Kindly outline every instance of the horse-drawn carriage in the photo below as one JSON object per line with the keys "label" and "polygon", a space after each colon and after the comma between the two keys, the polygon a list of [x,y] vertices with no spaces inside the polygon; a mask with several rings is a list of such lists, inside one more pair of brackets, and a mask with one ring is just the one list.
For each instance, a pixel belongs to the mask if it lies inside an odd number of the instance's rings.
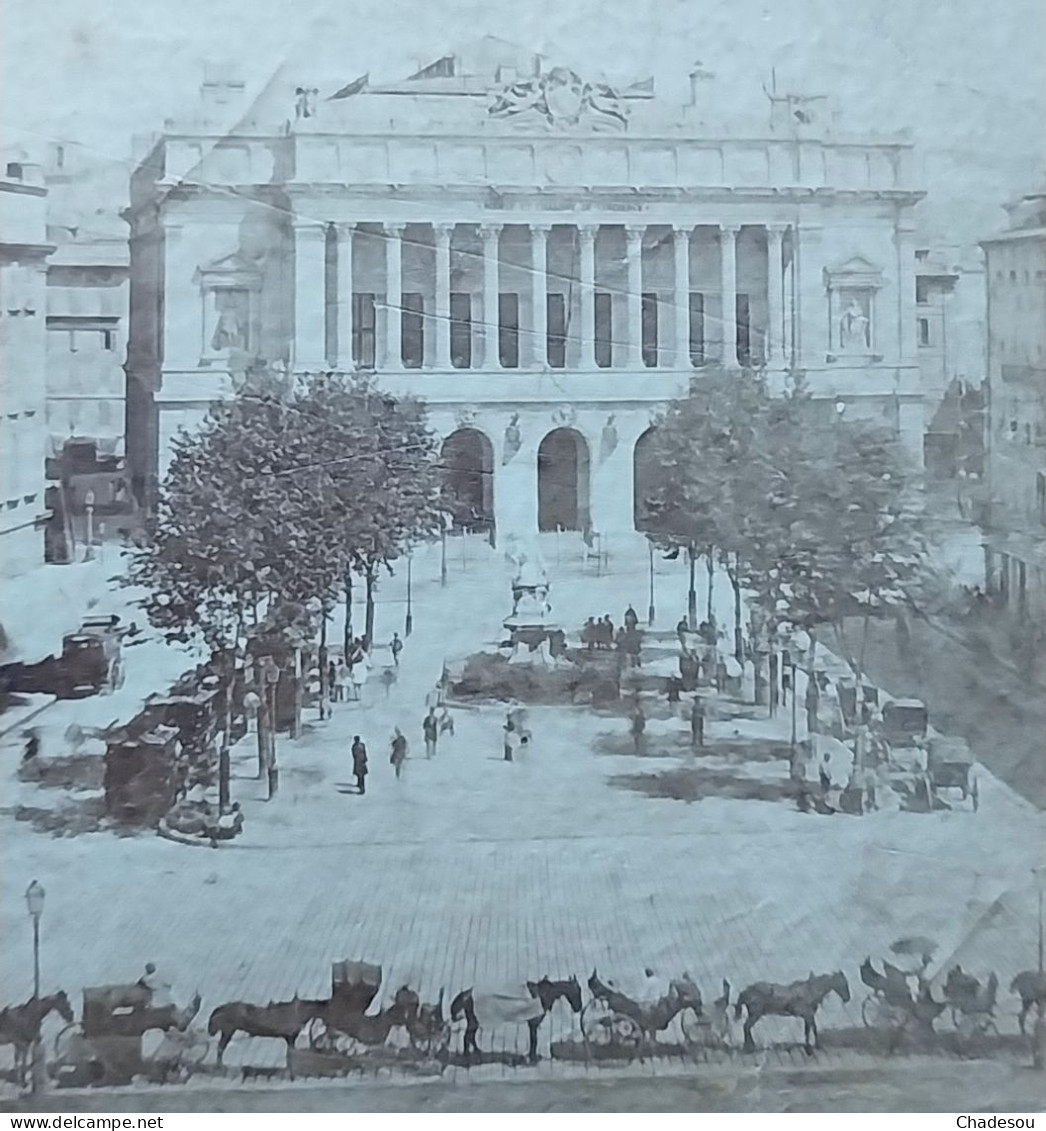
{"label": "horse-drawn carriage", "polygon": [[[187,1078],[207,1057],[209,1041],[188,1027],[200,1008],[200,995],[196,995],[188,1007],[181,1009],[174,1005],[154,1005],[152,992],[140,983],[84,988],[81,1022],[68,1024],[55,1038],[55,1062],[51,1070],[59,1086],[109,1085],[130,1083],[136,1075],[149,1075],[162,1081]],[[152,1030],[162,1034],[159,1046],[147,1057],[143,1051],[143,1036]]]}
{"label": "horse-drawn carriage", "polygon": [[438,1059],[446,1055],[449,1046],[451,1029],[443,1014],[443,993],[435,1004],[422,1003],[418,994],[406,985],[396,990],[391,1005],[375,1012],[371,1008],[382,984],[382,967],[360,961],[341,961],[332,965],[332,996],[323,1014],[313,1018],[308,1027],[309,1046],[315,1053],[353,1055],[386,1045],[394,1030],[400,1029],[405,1033],[410,1049],[421,1057]]}
{"label": "horse-drawn carriage", "polygon": [[926,769],[926,740],[929,727],[928,712],[925,703],[917,699],[898,699],[887,701],[883,706],[881,732],[888,746],[890,762],[897,767],[911,772],[924,773]]}
{"label": "horse-drawn carriage", "polygon": [[638,1001],[611,984],[605,984],[594,970],[588,981],[591,998],[581,1011],[580,1024],[587,1051],[594,1058],[622,1056],[628,1060],[658,1051],[657,1033],[668,1031],[677,1020],[682,1045],[689,1051],[704,1047],[727,1046],[731,1042],[727,1012],[729,985],[724,983],[724,996],[716,1001],[712,1015],[706,1015],[699,987],[687,974],[670,982],[666,992],[659,994],[656,1000]]}

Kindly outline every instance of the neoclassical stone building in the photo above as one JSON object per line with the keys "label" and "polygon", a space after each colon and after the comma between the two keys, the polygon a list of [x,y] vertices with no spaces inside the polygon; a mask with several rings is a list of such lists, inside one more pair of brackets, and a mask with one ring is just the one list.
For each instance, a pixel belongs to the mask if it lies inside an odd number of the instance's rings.
{"label": "neoclassical stone building", "polygon": [[218,73],[207,76],[203,112],[193,124],[170,123],[134,173],[131,189],[131,330],[128,363],[128,454],[138,486],[164,469],[171,436],[236,387],[237,373],[258,360],[297,371],[373,369],[384,386],[422,395],[474,522],[523,536],[560,527],[617,536],[635,529],[635,474],[653,414],[707,364],[763,366],[776,389],[801,370],[814,394],[837,411],[886,419],[920,459],[923,425],[916,340],[912,152],[904,138],[846,137],[815,121],[799,100],[779,99],[765,127],[741,132],[705,104],[702,72],[692,74],[690,106],[659,100],[651,80],[614,88],[500,41],[485,40],[393,84],[372,85],[366,77],[327,91],[278,79],[230,131],[227,118],[243,87]]}

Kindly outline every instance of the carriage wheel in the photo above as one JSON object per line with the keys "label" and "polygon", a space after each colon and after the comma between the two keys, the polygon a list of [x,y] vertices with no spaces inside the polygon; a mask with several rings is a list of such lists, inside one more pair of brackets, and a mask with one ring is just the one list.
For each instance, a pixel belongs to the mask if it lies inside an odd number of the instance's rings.
{"label": "carriage wheel", "polygon": [[882,1003],[876,994],[871,993],[863,1000],[861,1008],[861,1015],[863,1024],[868,1028],[873,1029],[879,1027],[881,1019],[882,1008]]}
{"label": "carriage wheel", "polygon": [[78,1049],[84,1042],[84,1036],[81,1024],[73,1022],[68,1024],[57,1033],[54,1042],[55,1059],[61,1062],[71,1062],[76,1060]]}
{"label": "carriage wheel", "polygon": [[320,1017],[315,1017],[310,1021],[307,1031],[307,1036],[310,1049],[319,1052],[329,1052],[334,1050],[336,1044],[334,1032],[328,1026],[324,1019]]}
{"label": "carriage wheel", "polygon": [[642,1044],[642,1033],[637,1023],[626,1015],[609,1011],[603,1002],[594,999],[586,1005],[581,1014],[581,1029],[586,1044],[594,1047],[609,1048],[625,1048],[632,1057],[638,1052]]}
{"label": "carriage wheel", "polygon": [[979,789],[976,777],[974,777],[971,784],[970,791],[970,795],[972,802],[972,811],[977,812],[979,808]]}

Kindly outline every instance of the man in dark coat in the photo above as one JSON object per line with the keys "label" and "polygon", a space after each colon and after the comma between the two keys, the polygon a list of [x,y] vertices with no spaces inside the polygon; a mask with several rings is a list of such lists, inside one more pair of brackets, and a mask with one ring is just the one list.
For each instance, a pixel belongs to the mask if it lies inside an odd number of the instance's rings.
{"label": "man in dark coat", "polygon": [[638,616],[633,607],[629,605],[624,614],[623,622],[626,629],[630,632],[634,631],[638,625]]}
{"label": "man in dark coat", "polygon": [[704,734],[705,712],[703,699],[699,695],[694,698],[690,716],[691,736],[691,744],[693,748],[701,748],[704,744]]}
{"label": "man in dark coat", "polygon": [[360,795],[365,794],[365,778],[368,772],[367,763],[367,750],[359,735],[354,735],[351,749],[353,764],[353,773],[356,779],[357,788]]}

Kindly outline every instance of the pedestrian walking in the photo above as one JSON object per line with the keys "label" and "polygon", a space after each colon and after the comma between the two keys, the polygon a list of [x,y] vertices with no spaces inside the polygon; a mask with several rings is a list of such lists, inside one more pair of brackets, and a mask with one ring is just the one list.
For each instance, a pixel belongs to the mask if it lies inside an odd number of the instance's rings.
{"label": "pedestrian walking", "polygon": [[637,756],[642,753],[644,745],[646,718],[637,696],[631,715],[630,729],[634,746],[634,751]]}
{"label": "pedestrian walking", "polygon": [[371,661],[365,652],[361,652],[352,667],[352,681],[356,700],[362,702],[363,689],[368,678],[371,666]]}
{"label": "pedestrian walking", "polygon": [[347,702],[351,697],[351,671],[346,663],[343,661],[338,664],[336,675],[337,700],[340,702]]}
{"label": "pedestrian walking", "polygon": [[397,632],[394,632],[392,640],[390,644],[390,648],[394,664],[397,668],[399,665],[399,658],[403,648],[403,643]]}
{"label": "pedestrian walking", "polygon": [[503,759],[508,762],[514,761],[514,752],[519,748],[520,738],[519,734],[511,721],[507,721],[503,729]]}
{"label": "pedestrian walking", "polygon": [[593,651],[597,642],[597,628],[594,619],[591,615],[587,619],[581,630],[581,639],[583,644],[589,652]]}
{"label": "pedestrian walking", "polygon": [[23,763],[28,763],[35,759],[39,753],[41,744],[39,732],[36,728],[31,728],[22,734],[26,740],[23,755]]}
{"label": "pedestrian walking", "polygon": [[426,758],[430,759],[436,754],[439,723],[434,708],[430,708],[428,713],[423,720],[423,733],[425,746]]}
{"label": "pedestrian walking", "polygon": [[395,669],[391,667],[385,667],[382,672],[381,678],[385,691],[385,696],[387,700],[390,696],[391,688],[396,682],[397,678]]}
{"label": "pedestrian walking", "polygon": [[319,690],[319,720],[329,720],[332,716],[332,702],[330,685],[324,683]]}
{"label": "pedestrian walking", "polygon": [[627,631],[632,632],[638,627],[638,616],[633,607],[629,605],[624,614],[624,625]]}
{"label": "pedestrian walking", "polygon": [[446,734],[453,736],[455,732],[454,724],[454,720],[448,709],[444,706],[439,717],[439,735]]}
{"label": "pedestrian walking", "polygon": [[696,749],[704,746],[705,709],[703,700],[700,695],[695,695],[690,714],[691,740],[691,746]]}
{"label": "pedestrian walking", "polygon": [[676,628],[676,632],[681,648],[685,653],[688,650],[686,637],[689,630],[687,617],[683,616],[677,624]]}
{"label": "pedestrian walking", "polygon": [[367,754],[366,746],[359,735],[354,735],[351,751],[353,764],[353,773],[356,780],[357,790],[360,795],[365,795],[365,779],[368,771]]}
{"label": "pedestrian walking", "polygon": [[397,726],[391,743],[390,763],[394,767],[396,779],[402,779],[404,771],[403,767],[408,755],[408,741]]}
{"label": "pedestrian walking", "polygon": [[327,667],[327,684],[332,702],[337,701],[338,695],[337,665],[334,660],[329,660]]}

